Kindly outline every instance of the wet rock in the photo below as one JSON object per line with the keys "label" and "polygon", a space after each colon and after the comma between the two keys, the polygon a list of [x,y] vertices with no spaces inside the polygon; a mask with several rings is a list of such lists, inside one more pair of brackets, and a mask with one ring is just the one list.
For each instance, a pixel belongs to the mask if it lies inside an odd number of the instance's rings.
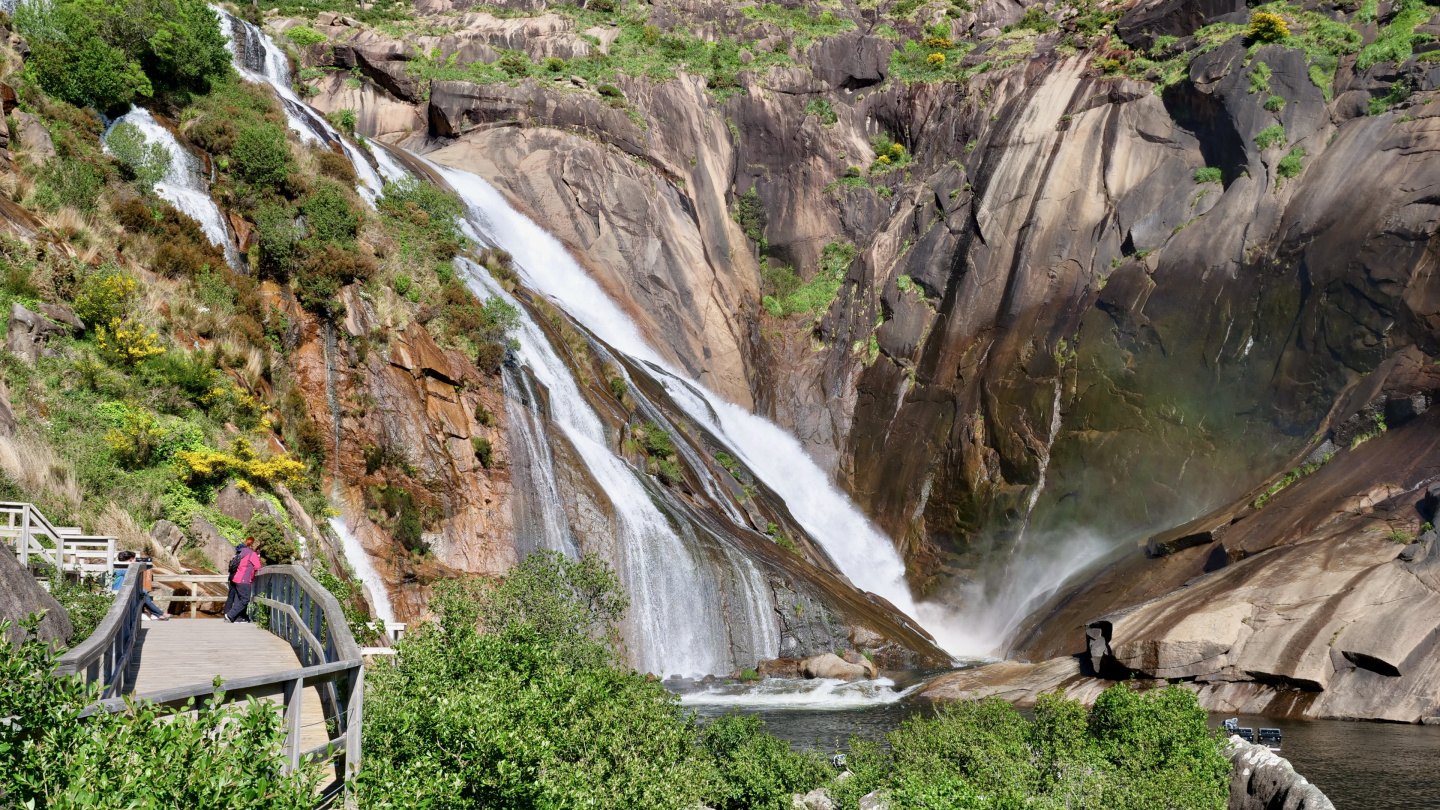
{"label": "wet rock", "polygon": [[848,681],[861,680],[866,678],[869,672],[866,667],[850,663],[833,653],[826,653],[821,655],[808,658],[801,662],[801,672],[804,677],[811,679],[817,678],[836,679]]}
{"label": "wet rock", "polygon": [[878,669],[874,663],[863,655],[854,651],[847,651],[843,657],[845,662],[865,668],[867,678],[872,679],[878,678],[879,674]]}
{"label": "wet rock", "polygon": [[757,671],[762,678],[776,678],[797,679],[801,677],[801,667],[803,659],[797,658],[779,658],[770,660],[760,661],[757,665]]}
{"label": "wet rock", "polygon": [[10,644],[17,645],[25,638],[17,623],[36,612],[46,611],[36,631],[36,638],[59,647],[69,644],[73,631],[70,620],[63,607],[38,584],[31,573],[24,567],[8,545],[0,544],[0,618],[11,623],[7,636]]}
{"label": "wet rock", "polygon": [[1150,537],[1145,546],[1145,553],[1151,558],[1167,556],[1186,549],[1211,543],[1222,538],[1231,526],[1231,513],[1225,512],[1204,517]]}
{"label": "wet rock", "polygon": [[33,365],[40,356],[56,357],[60,355],[46,345],[51,337],[70,333],[70,327],[60,325],[26,308],[18,303],[13,303],[6,338],[6,349],[27,363]]}
{"label": "wet rock", "polygon": [[1233,734],[1229,740],[1230,747],[1227,755],[1232,763],[1229,810],[1269,810],[1274,807],[1289,810],[1334,810],[1334,806],[1321,790],[1296,772],[1290,762],[1264,746],[1250,743]]}

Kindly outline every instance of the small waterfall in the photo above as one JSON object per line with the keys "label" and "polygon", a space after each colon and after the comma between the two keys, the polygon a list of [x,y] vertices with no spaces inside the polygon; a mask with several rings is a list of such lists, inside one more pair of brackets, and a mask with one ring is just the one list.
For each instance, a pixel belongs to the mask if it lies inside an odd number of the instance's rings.
{"label": "small waterfall", "polygon": [[522,555],[537,550],[557,551],[573,559],[581,556],[570,531],[555,476],[551,451],[547,440],[541,402],[532,382],[523,371],[504,368],[503,377],[512,461],[511,470],[514,496],[517,500],[516,517],[516,534]]}
{"label": "small waterfall", "polygon": [[367,600],[378,618],[386,622],[395,622],[396,620],[385,581],[375,567],[371,557],[341,518],[336,517],[329,520],[330,525],[342,542],[342,548],[346,559],[364,586]]}
{"label": "small waterfall", "polygon": [[651,369],[672,398],[691,417],[729,445],[744,464],[784,500],[792,514],[858,588],[876,593],[913,618],[918,611],[904,578],[904,563],[891,541],[877,530],[804,451],[797,440],[779,427],[720,398],[678,373],[643,340],[633,323],[551,235],[509,205],[505,198],[484,180],[472,174],[441,166],[439,171],[467,203],[473,223],[485,240],[510,252],[527,286],[552,299],[602,341]]}
{"label": "small waterfall", "polygon": [[159,143],[170,156],[170,166],[164,178],[154,186],[155,192],[198,223],[209,240],[224,250],[226,258],[232,267],[239,267],[240,257],[231,240],[223,216],[209,194],[208,183],[204,176],[200,159],[183,147],[169,130],[156,121],[148,110],[133,106],[130,111],[110,124],[105,133],[106,139],[116,124],[127,123],[137,127],[147,143]]}
{"label": "small waterfall", "polygon": [[291,88],[288,57],[268,36],[257,27],[216,7],[211,6],[219,17],[227,48],[232,55],[236,69],[246,80],[270,85],[284,108],[289,125],[303,140],[333,145],[338,143],[355,168],[360,184],[356,189],[372,206],[382,192],[383,180],[366,158],[366,153],[345,139],[316,111],[300,99]]}

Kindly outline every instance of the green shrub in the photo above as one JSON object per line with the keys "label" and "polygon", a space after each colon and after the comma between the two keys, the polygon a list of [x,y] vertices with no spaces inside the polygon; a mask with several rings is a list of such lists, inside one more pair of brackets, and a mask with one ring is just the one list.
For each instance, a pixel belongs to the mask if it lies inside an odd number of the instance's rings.
{"label": "green shrub", "polygon": [[522,77],[528,74],[530,67],[529,57],[522,51],[511,50],[504,52],[498,63],[501,70],[513,77]]}
{"label": "green shrub", "polygon": [[62,206],[69,206],[87,213],[94,211],[106,178],[104,172],[90,161],[57,157],[49,160],[39,173],[35,201],[42,209],[55,210]]}
{"label": "green shrub", "polygon": [[296,254],[296,247],[300,238],[300,230],[295,221],[296,215],[292,208],[270,202],[258,208],[252,217],[256,227],[262,268],[268,276],[287,279]]}
{"label": "green shrub", "polygon": [[476,459],[480,462],[481,466],[487,469],[491,469],[493,462],[493,450],[490,442],[487,438],[475,436],[471,438],[472,445]]}
{"label": "green shrub", "polygon": [[[357,125],[357,116],[355,110],[346,108],[331,112],[325,118],[340,132],[346,134],[353,134]],[[326,154],[335,155],[328,151],[322,152],[322,156]]]}
{"label": "green shrub", "polygon": [[597,93],[604,97],[610,98],[623,101],[625,98],[624,94],[619,88],[612,84],[602,84],[597,87]]}
{"label": "green shrub", "polygon": [[242,126],[238,128],[230,156],[234,170],[239,177],[252,185],[269,190],[278,189],[288,176],[293,167],[293,160],[284,129],[275,124],[267,122]]}
{"label": "green shrub", "polygon": [[302,24],[286,29],[283,35],[296,44],[303,47],[328,41],[327,36],[306,24]]}
{"label": "green shrub", "polygon": [[103,112],[117,112],[135,99],[171,93],[183,100],[197,93],[207,93],[213,82],[233,75],[217,15],[201,0],[60,0],[22,4],[16,11],[16,26],[26,37],[32,50],[26,61],[27,68],[47,94],[79,106],[92,106]]}
{"label": "green shrub", "polygon": [[656,422],[651,421],[645,423],[638,432],[642,446],[647,454],[660,457],[667,457],[676,454],[673,440],[669,432]]}
{"label": "green shrub", "polygon": [[344,191],[332,183],[320,183],[301,207],[310,231],[309,239],[317,243],[345,246],[353,243],[360,221],[358,213],[352,208]]}
{"label": "green shrub", "polygon": [[130,313],[138,294],[138,281],[113,264],[107,264],[92,272],[87,273],[79,280],[78,289],[74,299],[74,308],[78,317],[91,329],[123,319]]}
{"label": "green shrub", "polygon": [[72,624],[73,630],[71,645],[77,645],[87,639],[104,618],[114,600],[109,584],[97,576],[73,580],[63,577],[53,577],[50,582],[50,593],[64,609]]}
{"label": "green shrub", "polygon": [[1255,142],[1258,148],[1262,150],[1266,150],[1278,146],[1284,146],[1287,142],[1287,136],[1283,126],[1277,124],[1264,129],[1255,136]]}
{"label": "green shrub", "polygon": [[364,726],[365,767],[359,782],[360,806],[588,807],[603,810],[688,807],[703,804],[714,774],[707,756],[695,746],[696,723],[660,683],[622,665],[617,625],[627,605],[614,572],[591,556],[572,561],[553,552],[529,554],[499,585],[487,586],[478,580],[440,581],[430,604],[435,620],[413,629],[401,640],[395,660],[367,671],[366,720]]}
{"label": "green shrub", "polygon": [[1262,104],[1267,111],[1279,113],[1284,108],[1287,102],[1283,96],[1277,95],[1272,95]]}
{"label": "green shrub", "polygon": [[147,189],[164,179],[171,166],[171,155],[161,143],[148,143],[139,127],[123,120],[112,127],[105,140],[106,148],[121,166],[127,176]]}
{"label": "green shrub", "polygon": [[815,753],[793,753],[787,743],[763,732],[764,721],[757,717],[731,713],[711,721],[700,733],[700,743],[713,762],[718,778],[710,804],[718,810],[790,810],[793,793],[806,793],[812,786],[826,782],[833,772],[821,756]]}
{"label": "green shrub", "polygon": [[369,279],[377,270],[375,260],[367,255],[344,249],[333,244],[325,244],[321,249],[306,249],[304,260],[299,263],[294,272],[293,280],[296,296],[302,305],[313,312],[341,318],[344,314],[344,307],[335,299],[340,288],[352,283]]}
{"label": "green shrub", "polygon": [[[142,706],[81,719],[80,712],[99,697],[99,688],[83,685],[78,678],[55,676],[56,651],[33,638],[39,614],[21,623],[28,639],[20,645],[0,644],[0,705],[8,721],[0,725],[0,768],[6,805],[18,807],[199,807],[224,806],[249,810],[308,810],[313,807],[323,770],[312,761],[287,774],[281,752],[287,734],[282,715],[269,703],[253,701],[224,707],[209,702],[161,720],[162,712]],[[11,623],[0,621],[0,633],[7,631]]]}
{"label": "green shrub", "polygon": [[388,215],[405,219],[427,231],[437,239],[450,243],[457,253],[463,240],[459,230],[459,220],[465,211],[464,204],[457,195],[414,177],[408,177],[399,182],[386,182],[382,188],[383,195],[377,203],[377,208]]}
{"label": "green shrub", "polygon": [[1218,183],[1222,181],[1222,170],[1217,167],[1204,167],[1196,170],[1194,174],[1194,181],[1198,184],[1210,183],[1213,182]]}
{"label": "green shrub", "polygon": [[838,117],[834,111],[832,105],[827,99],[821,98],[816,98],[808,102],[804,110],[807,115],[813,115],[819,118],[822,124],[828,126],[833,125],[838,122]]}
{"label": "green shrub", "polygon": [[1297,146],[1292,148],[1289,152],[1277,165],[1277,188],[1281,179],[1286,179],[1298,176],[1303,167],[1303,160],[1306,156],[1306,151],[1301,147]]}
{"label": "green shrub", "polygon": [[740,226],[746,237],[762,246],[762,253],[764,249],[764,231],[766,224],[766,216],[763,204],[756,189],[752,186],[750,190],[736,197],[732,216]]}
{"label": "green shrub", "polygon": [[257,512],[246,525],[244,532],[246,537],[254,537],[256,541],[254,548],[267,564],[287,564],[297,560],[300,556],[300,552],[294,541],[288,537],[284,526],[271,515]]}
{"label": "green shrub", "polygon": [[1021,19],[1015,23],[1004,27],[1004,31],[1028,30],[1038,34],[1046,33],[1058,29],[1058,23],[1040,6],[1032,6],[1026,10]]}
{"label": "green shrub", "polygon": [[549,57],[544,60],[544,67],[546,71],[553,73],[559,73],[564,71],[566,65],[565,60],[553,57]]}

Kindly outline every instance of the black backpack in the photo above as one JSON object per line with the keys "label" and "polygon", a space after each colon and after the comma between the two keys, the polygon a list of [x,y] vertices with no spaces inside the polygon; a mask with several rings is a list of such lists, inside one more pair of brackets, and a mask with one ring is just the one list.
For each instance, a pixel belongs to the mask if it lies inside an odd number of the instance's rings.
{"label": "black backpack", "polygon": [[237,551],[228,564],[229,579],[233,582],[235,576],[243,556],[243,551]]}

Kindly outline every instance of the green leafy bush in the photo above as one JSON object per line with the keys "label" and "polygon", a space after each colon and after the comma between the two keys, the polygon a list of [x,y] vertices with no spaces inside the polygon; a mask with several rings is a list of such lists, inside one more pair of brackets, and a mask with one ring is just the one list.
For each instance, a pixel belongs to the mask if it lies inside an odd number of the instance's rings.
{"label": "green leafy bush", "polygon": [[1292,148],[1289,152],[1277,165],[1277,188],[1281,179],[1286,179],[1298,176],[1303,168],[1303,160],[1306,156],[1306,151],[1301,147],[1297,146]]}
{"label": "green leafy bush", "polygon": [[31,54],[26,60],[27,68],[46,93],[73,104],[114,112],[137,99],[170,92],[183,99],[209,90],[213,81],[233,75],[217,15],[201,0],[46,0],[18,6],[14,23],[30,44]]}
{"label": "green leafy bush", "polygon": [[1263,106],[1267,111],[1279,113],[1286,105],[1286,100],[1283,96],[1277,95],[1272,95],[1264,102]]}
{"label": "green leafy bush", "polygon": [[710,804],[718,810],[790,810],[793,794],[807,792],[816,785],[826,782],[834,772],[819,754],[792,752],[787,743],[763,732],[764,721],[757,717],[731,713],[709,722],[701,731],[700,744],[712,759],[718,778]]}
{"label": "green leafy bush", "polygon": [[1058,29],[1058,23],[1040,6],[1032,6],[1026,10],[1021,19],[1015,23],[1004,27],[1004,31],[1028,30],[1038,34],[1046,33]]}
{"label": "green leafy bush", "polygon": [[286,206],[274,203],[268,203],[258,208],[252,216],[256,228],[262,268],[270,277],[287,278],[296,254],[296,247],[300,239],[300,230],[295,221],[296,217],[294,210]]}
{"label": "green leafy bush", "polygon": [[72,624],[73,630],[71,645],[77,645],[87,639],[104,618],[114,600],[109,584],[97,576],[73,580],[63,577],[51,578],[50,593],[64,609]]}
{"label": "green leafy bush", "polygon": [[[21,623],[28,640],[17,646],[0,643],[0,709],[8,721],[0,724],[0,793],[7,805],[18,807],[116,808],[129,807],[225,807],[248,810],[311,810],[323,771],[312,761],[287,775],[281,751],[287,734],[282,716],[266,701],[224,706],[208,701],[191,712],[164,716],[143,704],[114,714],[103,712],[82,720],[79,712],[99,697],[98,688],[85,686],[76,678],[55,676],[56,652],[32,637],[39,615]],[[9,628],[9,621],[0,622],[0,633]]]}
{"label": "green leafy bush", "polygon": [[839,120],[829,100],[822,98],[816,98],[808,102],[804,110],[807,115],[813,115],[819,118],[822,124],[827,126],[834,125]]}
{"label": "green leafy bush", "polygon": [[1217,167],[1204,167],[1196,170],[1194,174],[1194,181],[1198,184],[1209,183],[1213,182],[1217,183],[1222,181],[1222,170]]}
{"label": "green leafy bush", "polygon": [[245,525],[245,537],[254,537],[256,541],[254,548],[267,564],[288,564],[299,559],[300,551],[294,541],[287,535],[284,525],[269,514],[258,513]]}
{"label": "green leafy bush", "polygon": [[320,244],[350,245],[354,241],[360,220],[358,213],[353,209],[344,191],[333,183],[320,183],[301,206],[310,232],[309,239]]}
{"label": "green leafy bush", "polygon": [[106,178],[104,170],[87,160],[56,157],[49,160],[39,173],[35,201],[42,209],[55,210],[62,206],[69,206],[86,213],[94,211]]}
{"label": "green leafy bush", "polygon": [[[345,134],[353,134],[357,125],[357,116],[355,110],[346,108],[330,112],[325,118],[339,131]],[[321,154],[335,154],[327,150]]]}
{"label": "green leafy bush", "polygon": [[285,29],[284,36],[296,44],[303,47],[328,41],[328,37],[324,34],[305,24]]}
{"label": "green leafy bush", "polygon": [[1255,136],[1255,142],[1258,148],[1262,150],[1266,150],[1278,146],[1284,146],[1287,141],[1287,136],[1283,126],[1277,124],[1264,129]]}
{"label": "green leafy bush", "polygon": [[1273,74],[1267,63],[1260,62],[1248,73],[1249,93],[1268,93],[1270,89],[1269,80]]}
{"label": "green leafy bush", "polygon": [[128,177],[147,189],[164,179],[171,166],[171,156],[161,143],[147,143],[142,131],[136,125],[123,121],[114,125],[106,137],[105,146],[120,165]]}
{"label": "green leafy bush", "polygon": [[476,458],[484,468],[489,469],[493,466],[493,450],[490,442],[487,438],[476,436],[471,438],[473,450]]}
{"label": "green leafy bush", "polygon": [[238,127],[230,155],[234,170],[239,177],[252,185],[269,190],[278,189],[293,169],[293,160],[284,129],[275,124],[266,122]]}

